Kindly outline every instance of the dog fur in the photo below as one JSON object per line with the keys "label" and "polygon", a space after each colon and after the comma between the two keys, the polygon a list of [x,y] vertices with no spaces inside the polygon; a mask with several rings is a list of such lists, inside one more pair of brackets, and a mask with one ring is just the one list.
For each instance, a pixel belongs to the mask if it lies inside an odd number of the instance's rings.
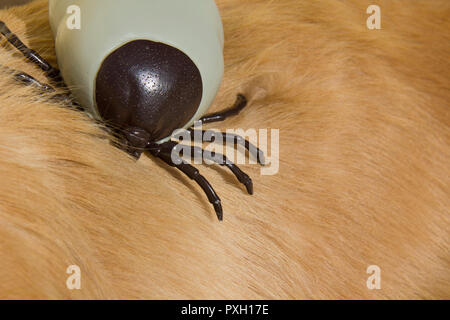
{"label": "dog fur", "polygon": [[[249,197],[229,173],[216,166],[198,166],[222,198],[226,220],[220,224],[201,190],[189,179],[156,159],[144,157],[137,162],[113,146],[100,125],[81,113],[45,101],[33,88],[25,88],[11,80],[11,72],[2,69],[0,80],[0,299],[113,299],[120,298],[179,299],[393,299],[450,299],[449,209],[450,170],[450,81],[450,4],[447,0],[419,1],[380,1],[382,30],[368,30],[366,9],[374,1],[219,0],[226,36],[226,75],[212,111],[222,109],[232,103],[238,91],[250,97],[250,106],[240,115],[215,128],[280,128],[280,172],[275,176],[261,176],[257,165],[244,166],[255,182],[255,196]],[[31,47],[56,64],[53,42],[48,23],[47,0],[39,0],[27,5],[0,11],[0,18]],[[5,43],[0,49],[0,65],[28,72],[40,80],[47,81],[41,72]],[[81,266],[82,290],[68,290],[66,268],[71,265]],[[381,290],[369,290],[366,285],[368,265],[381,267]]]}

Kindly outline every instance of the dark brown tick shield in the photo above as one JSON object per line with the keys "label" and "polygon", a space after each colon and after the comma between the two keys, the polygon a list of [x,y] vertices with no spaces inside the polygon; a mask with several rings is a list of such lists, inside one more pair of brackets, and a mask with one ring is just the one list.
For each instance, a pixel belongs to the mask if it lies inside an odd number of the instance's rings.
{"label": "dark brown tick shield", "polygon": [[192,60],[184,53],[178,49],[165,44],[146,40],[137,40],[128,43],[112,52],[103,62],[97,75],[95,95],[98,110],[101,116],[106,122],[125,130],[132,128],[138,128],[147,132],[151,141],[158,141],[171,135],[175,129],[184,127],[193,117],[197,111],[203,95],[203,84],[200,72]]}

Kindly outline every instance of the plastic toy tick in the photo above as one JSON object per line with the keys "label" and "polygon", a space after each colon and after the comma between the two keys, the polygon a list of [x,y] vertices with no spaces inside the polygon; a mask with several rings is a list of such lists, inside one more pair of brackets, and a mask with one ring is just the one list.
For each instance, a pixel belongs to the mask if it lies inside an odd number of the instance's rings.
{"label": "plastic toy tick", "polygon": [[[223,217],[221,201],[209,182],[191,165],[178,156],[178,161],[173,161],[173,151],[179,144],[171,139],[172,132],[179,128],[185,128],[195,133],[193,123],[197,120],[204,124],[224,120],[228,117],[239,113],[248,103],[244,95],[239,95],[234,106],[222,112],[203,116],[214,100],[222,80],[224,68],[223,52],[224,38],[220,15],[214,0],[49,0],[50,22],[55,38],[56,52],[60,71],[49,64],[36,52],[28,48],[7,27],[4,23],[0,21],[0,33],[29,60],[39,66],[56,85],[71,88],[71,93],[66,96],[60,94],[55,97],[73,106],[80,106],[95,118],[104,121],[109,128],[121,137],[122,147],[137,158],[145,151],[180,170],[201,187],[214,207],[220,221]],[[200,155],[230,169],[240,182],[244,184],[249,194],[253,194],[253,184],[251,178],[223,155],[193,147],[191,155]],[[257,158],[260,164],[264,164],[264,154],[240,136],[223,133],[221,138],[244,146]],[[53,86],[41,83],[27,73],[15,72],[15,78],[28,85],[33,85],[45,92],[54,92]],[[67,9],[76,5],[80,10],[80,30],[68,29],[67,20],[70,16]]]}

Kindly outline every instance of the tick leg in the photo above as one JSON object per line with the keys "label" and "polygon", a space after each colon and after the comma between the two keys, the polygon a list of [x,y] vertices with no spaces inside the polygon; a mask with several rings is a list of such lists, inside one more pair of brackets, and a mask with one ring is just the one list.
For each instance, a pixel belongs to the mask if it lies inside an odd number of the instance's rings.
{"label": "tick leg", "polygon": [[[33,86],[40,90],[42,94],[48,93],[52,93],[56,91],[53,87],[47,84],[41,82],[36,79],[32,76],[24,72],[18,71],[14,71],[13,75],[14,79],[28,86]],[[52,95],[50,99],[56,102],[60,103],[62,102],[68,106],[73,107],[81,111],[85,111],[78,103],[74,102],[70,95],[61,93],[63,94],[58,94]]]}
{"label": "tick leg", "polygon": [[253,183],[250,177],[224,155],[222,154],[204,150],[198,147],[191,147],[191,156],[197,156],[213,161],[221,166],[225,166],[231,170],[232,172],[241,183],[245,185],[247,191],[251,196],[253,193]]}
{"label": "tick leg", "polygon": [[169,165],[178,169],[191,179],[195,181],[203,190],[208,198],[209,202],[213,205],[217,216],[220,221],[224,220],[223,219],[223,211],[220,198],[215,191],[208,181],[200,174],[199,170],[192,166],[187,163],[180,158],[178,158],[180,164],[176,164],[172,162],[172,144],[165,143],[161,145],[159,149],[150,149],[151,154],[159,158]]}
{"label": "tick leg", "polygon": [[204,124],[223,121],[229,117],[236,115],[237,115],[245,108],[247,104],[247,100],[245,96],[241,94],[237,94],[237,99],[234,105],[230,108],[220,112],[207,115],[203,117],[199,120],[203,124]]}
{"label": "tick leg", "polygon": [[19,72],[14,73],[14,79],[28,86],[34,86],[40,89],[43,93],[46,92],[55,92],[55,89],[49,85],[48,84],[44,84],[39,81],[30,75],[24,72]]}
{"label": "tick leg", "polygon": [[21,52],[28,60],[32,62],[45,72],[48,77],[52,80],[58,83],[63,83],[63,80],[60,74],[59,70],[53,67],[43,58],[35,51],[29,48],[9,29],[3,21],[0,21],[0,33],[6,38],[8,42]]}
{"label": "tick leg", "polygon": [[[229,143],[233,143],[235,146],[240,145],[244,147],[248,150],[249,154],[255,158],[260,165],[265,165],[265,156],[263,151],[242,137],[238,135],[211,131],[202,130],[202,141],[205,142],[217,142],[217,143],[225,141]],[[195,133],[199,131],[192,128],[188,129],[191,133],[191,137],[194,142],[195,137]]]}
{"label": "tick leg", "polygon": [[[191,158],[198,157],[212,161],[222,166],[226,166],[236,177],[242,184],[244,184],[249,194],[253,195],[253,183],[250,177],[224,155],[216,152],[206,151],[199,147],[192,146],[190,149],[191,153],[190,154]],[[169,141],[164,144],[164,149],[170,149],[170,152],[176,148],[180,148],[177,153],[178,154],[183,152],[184,148],[189,147],[172,141]]]}

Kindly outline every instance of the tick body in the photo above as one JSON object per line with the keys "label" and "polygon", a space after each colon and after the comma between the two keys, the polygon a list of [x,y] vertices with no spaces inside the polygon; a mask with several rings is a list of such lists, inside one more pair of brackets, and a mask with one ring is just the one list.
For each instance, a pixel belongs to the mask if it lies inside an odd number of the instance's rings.
{"label": "tick body", "polygon": [[[76,103],[98,120],[103,121],[122,138],[124,149],[137,158],[146,151],[183,172],[203,189],[214,208],[219,219],[223,217],[221,201],[209,182],[196,169],[181,158],[175,159],[172,151],[179,145],[170,139],[175,129],[184,128],[194,132],[193,123],[198,120],[205,123],[225,120],[229,116],[237,114],[245,107],[247,100],[240,94],[234,106],[223,112],[204,116],[205,111],[210,107],[218,91],[224,72],[223,50],[224,40],[222,24],[218,10],[213,0],[50,0],[50,22],[55,38],[55,44],[58,62],[61,71],[52,67],[34,51],[27,48],[4,24],[0,22],[0,32],[30,60],[43,69],[55,84],[69,87]],[[251,195],[253,191],[253,183],[249,176],[243,172],[223,155],[205,151],[192,146],[192,155],[200,155],[230,169]],[[262,152],[239,136],[221,134],[222,140],[243,145],[263,164],[264,157]],[[69,29],[66,22],[70,14],[66,9],[74,5],[81,9],[80,30]],[[50,86],[40,83],[27,74],[19,72],[14,76],[23,83],[36,86],[46,93],[54,89]]]}

